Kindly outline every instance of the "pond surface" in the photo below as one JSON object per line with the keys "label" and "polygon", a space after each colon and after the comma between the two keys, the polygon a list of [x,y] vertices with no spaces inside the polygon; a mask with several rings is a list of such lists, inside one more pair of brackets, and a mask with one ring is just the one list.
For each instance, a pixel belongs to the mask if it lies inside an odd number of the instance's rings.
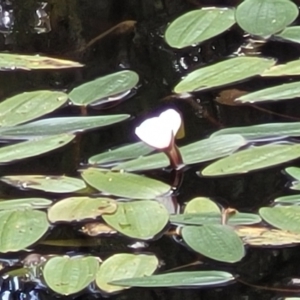
{"label": "pond surface", "polygon": [[[185,129],[184,138],[177,140],[177,145],[182,146],[205,138],[219,129],[228,127],[300,120],[300,111],[296,99],[274,104],[263,103],[256,106],[232,106],[232,94],[273,85],[279,82],[289,82],[287,78],[264,79],[256,78],[230,86],[192,94],[187,99],[171,93],[174,85],[190,71],[207,64],[220,61],[235,52],[245,41],[242,31],[235,26],[230,30],[197,46],[178,50],[171,49],[163,40],[163,33],[168,23],[185,12],[208,5],[236,5],[238,1],[186,1],[182,0],[164,1],[111,1],[102,0],[97,2],[68,0],[63,4],[53,0],[49,4],[52,31],[41,34],[21,32],[20,24],[16,21],[19,32],[14,32],[5,45],[4,39],[0,50],[27,54],[38,53],[77,61],[86,65],[82,68],[50,71],[20,71],[0,73],[0,95],[2,100],[22,92],[41,89],[69,91],[80,84],[123,69],[133,70],[139,74],[140,82],[127,99],[112,106],[81,109],[75,106],[66,106],[50,114],[49,117],[60,117],[85,115],[89,116],[119,114],[129,114],[133,117],[122,123],[78,135],[75,142],[48,154],[0,167],[0,176],[37,174],[78,177],[78,170],[85,167],[89,158],[108,149],[139,141],[133,131],[143,120],[158,114],[167,108],[173,108],[181,113]],[[298,247],[246,247],[246,256],[239,262],[231,264],[218,262],[204,257],[191,250],[175,235],[165,234],[153,241],[146,241],[146,247],[138,250],[129,248],[135,241],[120,235],[100,238],[100,245],[91,246],[62,244],[58,246],[39,243],[31,247],[35,253],[68,255],[87,254],[98,256],[103,260],[116,253],[150,252],[155,254],[161,262],[159,274],[174,269],[184,271],[209,270],[228,271],[237,278],[235,283],[218,287],[174,289],[169,288],[151,289],[133,288],[109,297],[113,299],[204,299],[283,299],[291,294],[295,298],[298,294],[287,291],[292,278],[299,279],[300,255]],[[300,166],[298,159],[292,162],[247,174],[242,174],[223,177],[203,177],[196,174],[211,162],[188,166],[182,173],[182,181],[174,192],[174,198],[168,204],[170,210],[183,209],[185,203],[196,197],[208,197],[223,207],[231,207],[243,212],[257,212],[260,207],[269,205],[274,199],[283,195],[295,194],[287,187],[288,179],[282,172],[287,166]],[[2,276],[1,299],[99,299],[104,296],[92,285],[74,296],[59,296],[38,282],[25,282],[20,278]],[[298,44],[285,44],[277,42],[269,42],[258,50],[264,56],[277,58],[280,64],[298,58],[299,48]],[[88,245],[92,239],[79,232],[80,225],[62,224],[53,226],[44,240],[85,240]],[[17,189],[1,182],[0,187],[1,198],[8,199],[34,197],[43,197],[55,200],[65,198],[63,194],[46,193],[42,191]],[[0,255],[0,260],[6,268],[3,275],[10,265],[13,270],[29,254],[25,251]],[[169,168],[163,170],[147,171],[146,175],[172,185],[173,174]],[[102,34],[121,23],[121,25],[107,34]]]}

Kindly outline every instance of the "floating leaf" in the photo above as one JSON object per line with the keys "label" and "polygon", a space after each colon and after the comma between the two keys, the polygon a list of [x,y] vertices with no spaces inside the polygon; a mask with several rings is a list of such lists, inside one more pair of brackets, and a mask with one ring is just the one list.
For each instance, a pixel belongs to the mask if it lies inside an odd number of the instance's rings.
{"label": "floating leaf", "polygon": [[300,82],[290,82],[292,83],[287,83],[260,90],[255,92],[249,93],[240,97],[235,100],[236,101],[243,103],[254,103],[266,101],[272,101],[270,102],[288,99],[291,99],[300,97]]}
{"label": "floating leaf", "polygon": [[120,122],[129,118],[129,115],[124,114],[122,115],[92,116],[84,117],[67,117],[53,118],[45,119],[33,122],[23,125],[16,126],[11,128],[4,128],[0,129],[0,139],[28,139],[38,137],[40,136],[53,135],[65,133],[72,133],[81,132],[98,128],[114,124]]}
{"label": "floating leaf", "polygon": [[35,175],[15,175],[11,176],[5,176],[1,177],[1,181],[19,188],[24,189],[30,189],[41,190],[46,192],[59,193],[71,193],[85,188],[86,186],[85,182],[81,179],[64,176],[57,176]]}
{"label": "floating leaf", "polygon": [[[296,59],[298,60],[291,61],[285,64],[281,64],[277,65],[274,66],[269,69],[265,70],[261,75],[262,76],[270,77],[275,76],[273,77],[280,76],[285,76],[290,75],[288,76],[296,75],[300,75],[300,59]],[[299,33],[300,35],[300,30]],[[299,41],[300,43],[300,38]]]}
{"label": "floating leaf", "polygon": [[279,197],[274,200],[275,203],[278,204],[287,204],[296,205],[300,205],[300,194],[296,194],[298,195],[292,195]]}
{"label": "floating leaf", "polygon": [[138,74],[133,71],[129,70],[124,70],[118,72],[107,75],[81,85],[75,88],[69,93],[69,97],[73,104],[81,106],[87,106],[97,101],[103,99],[107,102],[107,98],[130,90],[136,86],[139,80]]}
{"label": "floating leaf", "polygon": [[[184,164],[193,164],[207,161],[222,157],[231,154],[239,148],[246,144],[246,142],[241,136],[237,135],[228,136],[224,138],[219,137],[215,138],[204,139],[187,145],[179,148],[181,154],[183,159]],[[144,170],[158,169],[168,167],[170,163],[168,157],[163,153],[158,153],[143,157],[142,157],[126,162],[120,164],[113,168],[117,170],[135,171]]]}
{"label": "floating leaf", "polygon": [[146,155],[154,151],[154,149],[143,142],[140,142],[132,144],[116,148],[100,154],[95,155],[89,158],[89,164],[104,164],[136,158],[141,156]]}
{"label": "floating leaf", "polygon": [[293,232],[300,233],[300,206],[278,206],[274,207],[263,207],[259,209],[259,213],[264,220],[268,223],[275,227],[283,230],[287,230]]}
{"label": "floating leaf", "polygon": [[19,209],[31,208],[34,209],[40,209],[49,207],[52,203],[52,201],[44,198],[24,198],[20,199],[0,200],[0,210],[5,210],[18,208]]}
{"label": "floating leaf", "polygon": [[113,172],[102,169],[88,168],[81,173],[84,180],[90,185],[96,189],[103,192],[117,196],[135,199],[154,199],[159,196],[165,194],[170,191],[171,187],[163,182],[140,175],[132,174],[124,172]]}
{"label": "floating leaf", "polygon": [[33,55],[22,55],[18,54],[0,53],[0,70],[14,70],[19,69],[23,70],[42,69],[56,69],[73,68],[82,67],[83,65],[77,62],[72,61],[53,58],[45,56]]}
{"label": "floating leaf", "polygon": [[192,11],[184,14],[176,19],[170,24],[165,33],[165,37],[166,41],[171,47],[180,49],[185,47],[194,45],[200,43],[217,35],[225,31],[231,27],[235,22],[234,9],[210,7]]}
{"label": "floating leaf", "polygon": [[39,138],[3,147],[0,148],[0,164],[15,162],[26,158],[33,157],[49,152],[62,147],[71,142],[75,137],[74,135],[70,134],[61,134],[57,135]]}
{"label": "floating leaf", "polygon": [[267,59],[259,57],[252,57],[243,56],[228,59],[218,63],[205,67],[196,70],[190,73],[185,77],[175,86],[174,91],[176,93],[183,93],[187,92],[200,91],[237,82],[258,75],[262,74],[267,68],[269,68],[275,64],[275,61],[272,59]]}
{"label": "floating leaf", "polygon": [[236,20],[238,24],[242,29],[251,34],[258,36],[267,37],[282,30],[294,21],[297,17],[299,12],[296,4],[289,0],[245,0],[236,8]]}
{"label": "floating leaf", "polygon": [[253,227],[248,226],[246,227],[237,227],[233,230],[242,238],[243,242],[249,245],[256,246],[274,246],[289,245],[297,243],[300,243],[300,234],[294,233],[287,231],[275,229],[272,229],[264,227]]}
{"label": "floating leaf", "polygon": [[9,126],[13,126],[30,121],[53,111],[60,107],[66,103],[68,99],[68,95],[62,92],[43,90],[22,93],[7,99],[0,103],[0,127]]}
{"label": "floating leaf", "polygon": [[45,280],[47,285],[54,291],[62,295],[67,295],[74,294],[82,290],[90,284],[95,278],[96,274],[99,264],[99,259],[95,257],[66,257],[68,256],[61,257],[57,256],[49,259],[46,263],[43,269],[43,276]]}
{"label": "floating leaf", "polygon": [[141,201],[125,202],[119,202],[117,210],[114,214],[105,214],[102,216],[106,223],[110,226],[115,229],[119,232],[129,237],[143,240],[147,240],[152,238],[156,235],[161,232],[168,222],[169,218],[169,214],[165,207],[161,204],[155,201],[145,200],[139,200]]}
{"label": "floating leaf", "polygon": [[107,198],[103,198],[77,197],[70,197],[57,202],[49,208],[48,213],[48,217],[51,223],[65,221],[67,222],[78,221],[86,219],[94,219],[100,216],[104,213],[112,213],[116,211],[117,205],[115,201],[111,199]]}
{"label": "floating leaf", "polygon": [[289,168],[285,168],[285,172],[292,177],[298,181],[300,181],[300,168],[296,167],[287,167]]}
{"label": "floating leaf", "polygon": [[103,262],[100,267],[97,273],[96,278],[96,283],[99,288],[107,293],[111,293],[125,289],[126,287],[122,286],[112,285],[108,283],[116,280],[121,280],[131,278],[135,278],[149,276],[153,274],[159,264],[157,257],[153,255],[137,254],[139,255],[133,254],[121,253],[123,254],[116,254],[110,257]]}
{"label": "floating leaf", "polygon": [[207,166],[201,173],[204,176],[214,176],[234,174],[245,173],[251,171],[273,166],[298,158],[300,155],[300,144],[270,144],[262,146],[256,147],[252,147],[248,149],[237,152],[228,157],[223,158]]}
{"label": "floating leaf", "polygon": [[241,260],[245,254],[245,250],[242,241],[236,233],[231,228],[224,225],[215,224],[207,225],[200,226],[184,226],[182,229],[182,235],[183,239],[193,250],[202,254],[203,255],[212,259],[224,262],[233,263]]}
{"label": "floating leaf", "polygon": [[0,252],[4,253],[20,251],[25,249],[36,242],[45,234],[48,229],[49,225],[46,214],[45,212],[35,210],[27,209],[23,210],[6,210],[0,211],[0,230],[1,234],[0,241]]}
{"label": "floating leaf", "polygon": [[288,41],[291,41],[296,43],[300,43],[300,26],[292,26],[285,28],[283,31],[275,35],[275,37],[278,37]]}
{"label": "floating leaf", "polygon": [[210,286],[221,285],[234,280],[234,278],[231,273],[220,271],[190,271],[186,272],[177,272],[166,274],[161,274],[144,277],[118,280],[111,282],[111,284],[125,286],[154,288],[159,287],[205,287]]}
{"label": "floating leaf", "polygon": [[295,137],[300,136],[300,122],[290,122],[288,123],[269,123],[256,125],[236,127],[222,129],[212,134],[211,137],[215,137],[214,138],[229,134],[239,134],[248,140],[253,140],[266,138],[266,140],[272,138],[277,137],[281,138],[290,137],[288,136]]}
{"label": "floating leaf", "polygon": [[205,213],[214,213],[218,215],[220,215],[221,214],[219,206],[213,201],[211,199],[204,197],[197,197],[195,198],[194,198],[188,202],[184,210],[184,214],[188,214]]}

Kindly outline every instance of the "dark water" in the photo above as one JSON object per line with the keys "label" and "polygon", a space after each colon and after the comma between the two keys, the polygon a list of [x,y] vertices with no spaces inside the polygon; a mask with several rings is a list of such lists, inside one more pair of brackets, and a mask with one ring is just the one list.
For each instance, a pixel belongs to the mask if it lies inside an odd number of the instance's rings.
{"label": "dark water", "polygon": [[[223,126],[237,126],[269,122],[288,121],[288,118],[250,107],[238,107],[221,104],[214,101],[221,89],[195,94],[191,101],[170,97],[172,88],[185,73],[200,66],[221,60],[234,52],[244,41],[241,31],[235,27],[229,31],[196,47],[175,51],[165,44],[162,34],[168,22],[183,13],[202,5],[235,5],[237,1],[220,1],[148,0],[140,1],[136,0],[64,1],[64,4],[54,0],[50,2],[53,29],[50,33],[37,35],[33,33],[15,32],[10,45],[1,44],[1,51],[6,50],[25,53],[40,53],[72,59],[85,63],[86,67],[80,70],[25,72],[10,72],[0,73],[0,95],[2,99],[22,91],[28,91],[38,89],[69,89],[81,83],[124,68],[130,68],[139,73],[141,80],[136,95],[127,101],[113,108],[103,111],[90,110],[88,115],[101,114],[128,113],[135,117],[130,121],[101,130],[85,134],[81,137],[79,153],[71,146],[39,158],[0,168],[0,175],[15,174],[36,174],[40,173],[76,175],[80,163],[84,163],[90,156],[112,147],[137,140],[134,134],[134,128],[145,117],[166,107],[174,107],[182,112],[186,131],[186,137],[177,143],[180,145],[201,139]],[[218,263],[200,258],[204,263],[205,268],[223,270],[239,275],[241,281],[227,286],[203,289],[131,289],[110,298],[119,300],[136,299],[152,300],[159,299],[197,299],[201,300],[226,299],[277,299],[287,294],[283,292],[250,286],[244,282],[264,287],[281,287],[292,277],[299,278],[300,266],[300,253],[298,247],[277,249],[249,248],[245,257],[241,262],[231,265]],[[281,171],[286,165],[249,174],[212,179],[198,177],[195,172],[206,165],[202,164],[186,171],[176,200],[181,204],[197,196],[211,197],[223,205],[237,208],[238,210],[256,212],[259,207],[269,204],[275,197],[291,193],[286,186],[287,180]],[[0,299],[97,299],[103,296],[91,289],[72,297],[60,297],[34,284],[24,283],[17,280],[3,280]],[[147,250],[156,254],[165,264],[160,271],[167,270],[190,263],[198,259],[197,255],[165,236],[158,240],[150,243]],[[126,247],[129,241],[122,240],[111,247],[102,246],[90,249],[82,248],[61,249],[39,246],[36,251],[51,253],[90,253],[104,258],[116,252],[129,251]],[[277,42],[271,42],[261,48],[262,55],[276,57],[282,62],[298,58],[299,46],[292,44],[284,44]],[[128,20],[137,20],[135,28],[114,32],[83,51],[76,51],[93,38],[119,23]],[[265,110],[300,118],[300,112],[296,101],[290,101],[283,104],[261,105]],[[262,88],[275,83],[279,79],[266,80],[255,79],[239,84],[234,87],[247,90]],[[6,197],[26,197],[32,194],[1,185],[1,194]],[[53,229],[52,236],[61,236],[64,232],[76,236],[75,230],[70,226]],[[67,107],[58,111],[54,115],[67,116],[80,114],[79,109]],[[168,173],[160,172],[153,172],[149,174],[167,181],[171,180]],[[27,254],[22,252],[21,257],[3,256],[2,259],[21,258]],[[186,268],[186,270],[198,270],[199,266]],[[292,163],[293,167],[300,165],[298,160]]]}

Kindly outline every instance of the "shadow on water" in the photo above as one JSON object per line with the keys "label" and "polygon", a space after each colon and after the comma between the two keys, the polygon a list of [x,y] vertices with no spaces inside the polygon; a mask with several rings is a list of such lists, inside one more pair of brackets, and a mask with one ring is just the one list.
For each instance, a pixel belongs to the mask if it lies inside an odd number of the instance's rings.
{"label": "shadow on water", "polygon": [[[265,111],[250,107],[228,106],[214,101],[221,89],[195,94],[191,101],[170,97],[172,88],[187,72],[200,66],[221,60],[234,52],[243,42],[242,34],[237,27],[196,47],[176,51],[165,44],[162,33],[169,22],[184,12],[206,5],[236,5],[238,1],[224,1],[176,0],[168,1],[136,0],[66,1],[49,0],[52,32],[38,35],[30,32],[23,32],[23,27],[17,22],[9,44],[0,45],[2,51],[10,51],[23,53],[43,53],[81,61],[87,66],[81,70],[16,72],[0,73],[0,98],[3,99],[19,92],[40,89],[69,89],[81,83],[124,68],[134,69],[141,77],[140,86],[135,96],[123,103],[108,110],[110,114],[119,113],[130,113],[134,118],[119,125],[84,134],[79,141],[80,145],[78,153],[74,144],[46,155],[8,166],[1,166],[0,175],[12,174],[66,174],[77,177],[78,164],[86,162],[87,157],[112,147],[137,140],[134,134],[134,128],[144,118],[167,107],[176,107],[183,115],[186,134],[183,140],[178,141],[179,146],[203,138],[221,127],[236,126],[281,121],[287,121],[285,117],[270,113],[269,110],[290,116],[299,117],[299,105],[288,101],[283,104],[262,105]],[[290,192],[285,188],[286,180],[281,171],[285,166],[278,167],[244,175],[208,179],[197,176],[196,172],[206,164],[186,170],[178,196],[180,205],[199,195],[213,198],[226,207],[230,206],[244,211],[253,212],[263,205],[267,205],[276,197]],[[299,276],[300,255],[297,248],[272,249],[252,248],[247,250],[247,255],[242,261],[233,265],[218,264],[218,269],[227,270],[240,275],[242,279],[255,285],[266,286],[275,282],[280,286],[283,277]],[[233,300],[250,299],[272,299],[285,294],[276,291],[260,289],[238,282],[228,286],[203,289],[131,289],[110,297],[117,300],[136,299],[151,300],[202,299],[229,299]],[[2,279],[1,299],[68,299],[89,300],[102,298],[100,294],[87,290],[73,297],[61,297],[42,287],[38,288],[33,284],[11,279]],[[162,271],[187,264],[198,259],[197,255],[185,247],[174,242],[171,237],[164,236],[160,239],[149,243],[147,251],[155,253],[163,262]],[[36,246],[35,251],[65,253],[69,251],[95,254],[105,258],[106,253],[128,252],[129,239],[122,238],[117,242],[113,239],[104,240],[101,246],[90,248],[51,248],[51,246]],[[261,49],[263,55],[276,57],[282,62],[298,58],[299,46],[288,45],[289,52],[281,49],[281,43],[273,43]],[[52,236],[75,238],[86,238],[71,226],[62,226],[51,231]],[[23,191],[1,184],[1,197],[11,198],[24,196],[29,197],[34,193],[27,191]],[[118,24],[128,20],[137,21],[134,25],[117,29],[88,47],[88,42]],[[254,79],[249,82],[236,84],[235,89],[252,90],[260,88],[268,82]],[[50,115],[61,116],[78,115],[79,109],[66,107]],[[202,257],[199,259],[208,267],[213,268],[215,263]],[[89,110],[90,115],[104,114],[108,111]],[[19,7],[18,12],[21,17],[22,22],[26,22],[26,16]],[[161,172],[160,176],[166,181],[170,180],[169,175]],[[12,254],[2,259],[12,259],[17,257]],[[36,0],[30,0],[27,5],[34,5]],[[276,79],[270,79],[269,85],[276,83]],[[292,163],[296,166],[300,165],[299,160]],[[191,267],[187,270],[197,270],[197,267]],[[16,1],[17,5],[22,6],[21,1]],[[56,200],[62,197],[53,195]]]}

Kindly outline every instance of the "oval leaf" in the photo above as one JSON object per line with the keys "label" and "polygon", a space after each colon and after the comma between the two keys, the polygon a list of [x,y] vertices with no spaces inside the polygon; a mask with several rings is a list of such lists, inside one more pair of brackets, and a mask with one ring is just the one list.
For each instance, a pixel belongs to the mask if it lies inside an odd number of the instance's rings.
{"label": "oval leaf", "polygon": [[54,257],[48,260],[43,269],[43,275],[47,285],[54,291],[62,295],[67,295],[74,294],[82,290],[90,284],[94,280],[99,264],[98,258],[94,257],[65,257]]}
{"label": "oval leaf", "polygon": [[55,110],[60,107],[66,103],[68,99],[68,95],[62,92],[43,90],[39,91],[29,92],[22,93],[7,99],[3,101],[0,105],[0,109],[1,113],[0,118],[0,127],[11,126],[27,122],[49,113]]}
{"label": "oval leaf", "polygon": [[159,196],[165,194],[170,191],[171,187],[164,183],[144,176],[122,172],[113,172],[101,169],[92,168],[88,168],[81,173],[81,175],[86,182],[93,187],[98,190],[102,192],[121,197],[136,199],[154,199]]}
{"label": "oval leaf", "polygon": [[67,222],[78,221],[86,219],[94,219],[100,216],[104,213],[112,213],[116,211],[117,205],[115,201],[111,199],[107,198],[100,198],[78,197],[70,197],[57,202],[53,206],[49,208],[48,213],[48,217],[51,223],[65,221]]}
{"label": "oval leaf", "polygon": [[287,0],[245,0],[236,8],[236,20],[238,24],[242,29],[251,34],[258,36],[267,37],[282,30],[296,19],[299,13],[297,5],[291,1]]}
{"label": "oval leaf", "polygon": [[[285,64],[281,64],[277,65],[274,66],[269,69],[265,70],[261,75],[262,76],[270,77],[281,76],[285,76],[300,75],[300,59],[292,61],[291,61]],[[300,34],[300,29],[299,31],[299,36]],[[300,38],[299,41],[300,43]]]}
{"label": "oval leaf", "polygon": [[274,203],[279,204],[287,204],[296,205],[300,205],[300,195],[298,194],[294,195],[292,195],[279,197],[274,200]]}
{"label": "oval leaf", "polygon": [[189,12],[179,17],[172,22],[167,29],[165,33],[165,37],[166,41],[171,47],[180,49],[185,47],[194,45],[216,36],[230,28],[235,22],[234,9],[210,7]]}
{"label": "oval leaf", "polygon": [[69,97],[74,105],[85,106],[89,105],[98,100],[105,99],[107,100],[108,97],[120,94],[126,91],[130,90],[138,84],[139,78],[138,74],[133,71],[129,70],[124,70],[118,72],[107,75],[86,83],[75,88],[69,93]]}
{"label": "oval leaf", "polygon": [[203,287],[219,285],[235,280],[231,273],[220,271],[190,271],[188,272],[177,272],[166,274],[161,274],[144,277],[118,280],[111,282],[111,284],[124,286],[156,288],[157,287]]}
{"label": "oval leaf", "polygon": [[0,200],[0,210],[5,210],[18,208],[19,209],[31,208],[34,209],[40,209],[49,207],[52,203],[52,201],[44,198],[24,198],[20,199]]}
{"label": "oval leaf", "polygon": [[161,232],[168,222],[169,218],[169,214],[165,207],[161,204],[155,201],[145,200],[139,200],[141,201],[127,202],[119,202],[117,210],[114,214],[105,214],[102,216],[107,224],[121,233],[132,238],[135,238],[143,240],[147,240],[152,238],[156,235]]}
{"label": "oval leaf", "polygon": [[297,43],[300,43],[300,26],[292,26],[285,28],[283,31],[275,36],[285,40]]}
{"label": "oval leaf", "polygon": [[196,197],[188,202],[184,210],[184,214],[188,214],[205,213],[215,213],[218,215],[222,214],[221,213],[219,206],[213,201],[211,199],[204,197]]}
{"label": "oval leaf", "polygon": [[13,162],[21,160],[26,158],[33,157],[55,150],[64,146],[73,140],[75,136],[71,134],[60,134],[62,135],[57,135],[39,138],[33,140],[22,142],[15,144],[3,147],[0,148],[0,164],[4,164]]}
{"label": "oval leaf", "polygon": [[0,239],[0,252],[4,253],[9,252],[14,252],[24,250],[29,246],[36,242],[47,232],[49,225],[46,214],[45,212],[27,209],[25,210],[6,210],[0,211],[0,230],[1,234]]}
{"label": "oval leaf", "polygon": [[18,188],[25,189],[32,189],[39,190],[47,192],[56,193],[70,193],[84,189],[86,186],[85,182],[81,179],[64,176],[56,176],[34,175],[14,175],[12,176],[5,176],[1,177],[1,181],[14,186]]}
{"label": "oval leaf", "polygon": [[211,164],[204,169],[201,173],[204,176],[214,176],[234,174],[245,173],[255,170],[262,169],[268,167],[273,166],[298,158],[300,155],[300,144],[270,144],[258,147],[252,147],[248,149],[237,152],[228,157],[219,160]]}
{"label": "oval leaf", "polygon": [[257,57],[245,57],[239,57],[231,58],[215,64],[205,67],[196,70],[190,73],[185,77],[175,86],[174,91],[176,93],[183,93],[196,91],[200,91],[237,82],[254,76],[262,74],[267,68],[269,68],[275,64],[275,61],[272,59],[268,59]]}
{"label": "oval leaf", "polygon": [[222,225],[214,224],[209,225],[197,226],[187,226],[183,227],[182,232],[182,236],[185,242],[195,251],[200,253],[205,256],[215,260],[231,263],[237,262],[241,260],[245,254],[245,251],[242,240],[239,237],[232,229],[226,226]]}
{"label": "oval leaf", "polygon": [[152,255],[138,254],[139,255],[133,254],[121,253],[123,254],[116,254],[110,257],[103,262],[100,267],[97,273],[96,278],[96,283],[99,288],[107,293],[111,293],[125,289],[127,287],[114,285],[109,284],[109,282],[117,280],[121,280],[131,278],[135,278],[148,276],[152,275],[158,266],[159,262],[156,256]]}

